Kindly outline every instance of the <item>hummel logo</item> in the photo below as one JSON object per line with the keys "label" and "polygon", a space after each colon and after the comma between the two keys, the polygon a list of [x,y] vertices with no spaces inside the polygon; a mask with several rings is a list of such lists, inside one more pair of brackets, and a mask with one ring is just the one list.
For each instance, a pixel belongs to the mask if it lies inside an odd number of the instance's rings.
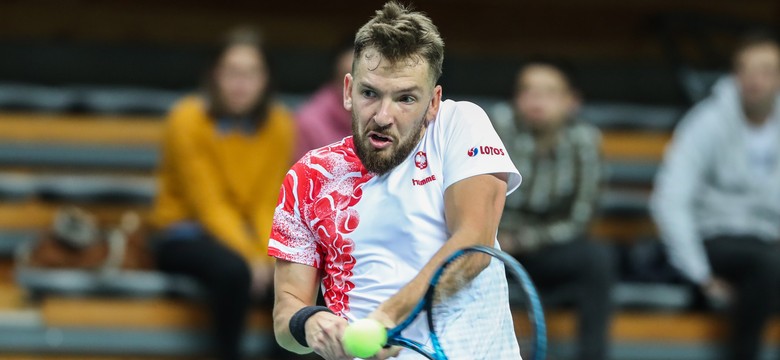
{"label": "hummel logo", "polygon": [[422,186],[427,184],[431,182],[436,180],[435,174],[430,176],[425,178],[421,180],[412,179],[412,181],[413,185],[418,186]]}

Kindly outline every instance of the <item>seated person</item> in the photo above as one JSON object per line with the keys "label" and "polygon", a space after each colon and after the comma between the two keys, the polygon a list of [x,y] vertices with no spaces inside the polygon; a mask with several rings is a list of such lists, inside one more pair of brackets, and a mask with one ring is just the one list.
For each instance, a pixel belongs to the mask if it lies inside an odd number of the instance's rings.
{"label": "seated person", "polygon": [[306,152],[332,143],[352,134],[352,116],[343,106],[343,86],[344,76],[351,71],[353,56],[353,39],[348,43],[340,47],[335,57],[332,78],[318,90],[306,103],[302,104],[296,114],[297,135],[295,159],[300,159]]}
{"label": "seated person", "polygon": [[592,360],[607,359],[609,321],[611,313],[610,291],[615,277],[614,262],[607,246],[587,240],[588,226],[594,215],[600,188],[601,170],[599,130],[576,120],[573,115],[579,104],[578,96],[568,76],[560,66],[542,61],[527,64],[518,72],[514,102],[514,122],[498,130],[511,158],[524,177],[522,186],[507,198],[499,233],[501,248],[519,259],[526,268],[536,285],[542,289],[566,286],[575,290],[574,296],[578,317],[578,358]]}
{"label": "seated person", "polygon": [[728,359],[753,360],[759,358],[763,330],[777,300],[780,283],[780,45],[773,39],[764,35],[751,35],[738,47],[733,58],[733,74],[721,79],[716,83],[710,96],[691,109],[677,127],[657,177],[651,203],[652,214],[658,227],[661,238],[667,247],[671,263],[688,279],[702,289],[707,298],[718,304],[733,304],[733,316]]}
{"label": "seated person", "polygon": [[203,95],[185,97],[170,111],[162,145],[162,162],[159,174],[159,192],[150,218],[157,231],[152,244],[158,266],[162,271],[190,276],[196,279],[205,290],[209,301],[219,359],[228,360],[241,359],[241,343],[250,303],[250,292],[270,303],[274,263],[266,254],[267,240],[280,186],[291,161],[294,137],[293,119],[287,110],[271,100],[268,87],[269,74],[264,50],[257,33],[240,28],[229,35],[210,71]]}

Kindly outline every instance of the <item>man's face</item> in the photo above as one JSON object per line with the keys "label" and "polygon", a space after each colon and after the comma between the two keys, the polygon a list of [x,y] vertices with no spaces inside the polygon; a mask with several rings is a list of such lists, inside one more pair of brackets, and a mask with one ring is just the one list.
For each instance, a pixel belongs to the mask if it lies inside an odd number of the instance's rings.
{"label": "man's face", "polygon": [[514,102],[515,111],[531,128],[539,130],[554,129],[559,127],[577,108],[578,102],[563,74],[554,67],[545,65],[530,65],[517,75],[517,91]]}
{"label": "man's face", "polygon": [[268,80],[266,66],[261,56],[253,46],[237,45],[228,49],[221,58],[214,74],[220,98],[230,113],[237,115],[245,114],[251,110],[262,97],[266,90]]}
{"label": "man's face", "polygon": [[780,90],[780,49],[772,44],[764,44],[746,48],[735,57],[735,70],[741,93],[743,105],[749,110],[756,107],[763,108],[772,105],[775,98]]}
{"label": "man's face", "polygon": [[407,59],[392,63],[382,58],[380,54],[372,49],[365,49],[355,64],[354,74],[346,74],[344,82],[344,107],[352,113],[352,129],[357,153],[366,168],[373,173],[384,174],[403,162],[420,140],[428,123],[435,119],[441,99],[441,87],[432,85],[428,64],[425,60]]}

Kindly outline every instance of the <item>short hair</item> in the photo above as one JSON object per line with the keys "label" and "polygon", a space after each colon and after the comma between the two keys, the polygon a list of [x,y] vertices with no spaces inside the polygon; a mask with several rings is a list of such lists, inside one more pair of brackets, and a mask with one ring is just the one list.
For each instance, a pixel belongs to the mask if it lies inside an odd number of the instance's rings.
{"label": "short hair", "polygon": [[775,35],[771,32],[764,30],[752,30],[743,35],[738,41],[732,56],[732,64],[736,67],[736,61],[739,56],[747,50],[754,47],[769,45],[775,47],[777,51],[780,56],[780,43]]}
{"label": "short hair", "polygon": [[210,64],[208,71],[205,75],[204,88],[208,106],[208,111],[211,116],[215,118],[225,117],[228,113],[224,101],[220,96],[217,86],[214,71],[218,67],[220,62],[227,51],[236,46],[247,46],[256,50],[260,58],[265,65],[269,79],[269,83],[263,95],[257,102],[250,111],[248,115],[258,121],[264,121],[267,116],[270,105],[270,101],[272,94],[272,85],[268,68],[268,61],[261,31],[256,27],[248,25],[243,25],[231,29],[225,35],[217,48],[211,54]]}
{"label": "short hair", "polygon": [[[544,57],[535,57],[529,59],[523,63],[517,71],[515,81],[519,80],[519,75],[526,71],[528,68],[536,66],[542,66],[551,68],[560,73],[563,80],[572,93],[579,94],[581,90],[579,78],[578,74],[574,66],[568,61],[561,59],[555,59]],[[515,82],[515,92],[519,91],[518,84]]]}
{"label": "short hair", "polygon": [[436,27],[424,13],[413,11],[409,8],[392,1],[386,3],[381,10],[376,10],[376,15],[358,30],[354,42],[354,51],[353,70],[364,50],[369,48],[374,49],[384,58],[393,63],[412,57],[419,57],[427,61],[434,83],[439,79],[442,73],[442,66],[444,54],[444,43]]}

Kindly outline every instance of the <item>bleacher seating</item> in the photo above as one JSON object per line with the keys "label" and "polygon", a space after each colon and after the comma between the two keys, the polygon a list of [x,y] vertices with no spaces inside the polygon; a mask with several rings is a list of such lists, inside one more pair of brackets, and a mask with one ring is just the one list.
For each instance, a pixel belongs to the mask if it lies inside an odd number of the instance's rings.
{"label": "bleacher seating", "polygon": [[[45,2],[5,2],[0,9],[3,20],[0,63],[0,360],[106,360],[190,358],[206,349],[205,318],[195,289],[154,273],[129,273],[110,278],[81,273],[42,274],[14,263],[12,255],[30,245],[51,222],[54,212],[64,204],[78,204],[107,222],[114,222],[128,209],[144,215],[155,192],[154,169],[158,163],[162,116],[181,94],[196,89],[208,60],[208,43],[229,26],[248,21],[262,25],[267,33],[274,87],[283,93],[282,100],[293,108],[330,76],[330,47],[361,24],[376,5],[369,2],[240,2],[227,7],[223,2],[195,0],[183,7],[161,2]],[[648,215],[647,198],[670,132],[686,108],[707,94],[709,86],[729,63],[726,49],[747,25],[775,24],[775,2],[671,2],[492,2],[484,8],[465,2],[446,6],[421,2],[417,5],[430,14],[444,34],[448,49],[442,81],[447,98],[475,100],[496,120],[509,114],[505,98],[511,91],[519,62],[534,53],[569,59],[585,98],[581,116],[604,131],[602,148],[606,162],[607,190],[599,201],[600,214],[589,230],[594,238],[639,253],[658,245],[656,230]],[[712,359],[726,328],[719,314],[689,311],[691,287],[633,280],[616,288],[615,297],[620,305],[612,330],[614,360]],[[567,359],[575,328],[573,313],[556,309],[547,313],[554,359]],[[246,344],[251,353],[260,353],[270,340],[267,308],[254,310]],[[774,321],[766,337],[775,345],[780,344],[780,322]],[[452,94],[480,94],[476,98]]]}
{"label": "bleacher seating", "polygon": [[[77,204],[97,214],[105,221],[116,221],[125,210],[134,210],[143,215],[148,209],[155,192],[153,169],[157,164],[163,122],[160,116],[77,115],[7,112],[0,115],[0,251],[21,250],[50,224],[54,212],[61,204]],[[0,340],[0,349],[18,352],[33,351],[75,353],[89,351],[106,355],[131,353],[146,356],[190,355],[203,350],[203,313],[199,304],[197,286],[186,279],[177,279],[154,273],[99,274],[75,271],[54,273],[17,265],[15,278],[39,303],[37,310],[10,317],[0,314]],[[668,359],[668,351],[687,352],[694,358],[708,358],[708,348],[694,345],[715,342],[723,333],[723,322],[710,314],[689,313],[687,309],[693,296],[690,287],[666,284],[622,283],[613,294],[621,308],[613,328],[616,354],[647,353],[647,359]],[[670,136],[667,125],[640,132],[635,126],[604,127],[602,150],[609,166],[608,179],[609,187],[600,200],[601,217],[593,223],[591,235],[620,245],[655,236],[655,229],[647,214],[647,199],[653,176]],[[574,328],[572,315],[564,310],[551,310],[548,314],[550,335],[565,356]],[[246,340],[248,349],[258,354],[268,345],[270,328],[267,309],[256,309],[253,314],[252,333]],[[23,327],[24,340],[8,336],[8,323]],[[624,170],[628,175],[615,171],[615,164],[621,163],[629,167],[641,162],[642,170]],[[475,100],[492,110],[502,107],[501,101]],[[780,324],[774,324],[770,338],[780,343]],[[672,344],[663,351],[647,344]],[[286,96],[285,100],[300,101],[301,96]]]}
{"label": "bleacher seating", "polygon": [[91,113],[108,114],[151,114],[155,115],[163,113],[179,98],[184,94],[180,91],[174,91],[135,87],[82,86],[63,86],[59,87],[16,83],[0,83],[0,109],[21,111],[25,110],[55,112],[67,112],[79,110]]}

